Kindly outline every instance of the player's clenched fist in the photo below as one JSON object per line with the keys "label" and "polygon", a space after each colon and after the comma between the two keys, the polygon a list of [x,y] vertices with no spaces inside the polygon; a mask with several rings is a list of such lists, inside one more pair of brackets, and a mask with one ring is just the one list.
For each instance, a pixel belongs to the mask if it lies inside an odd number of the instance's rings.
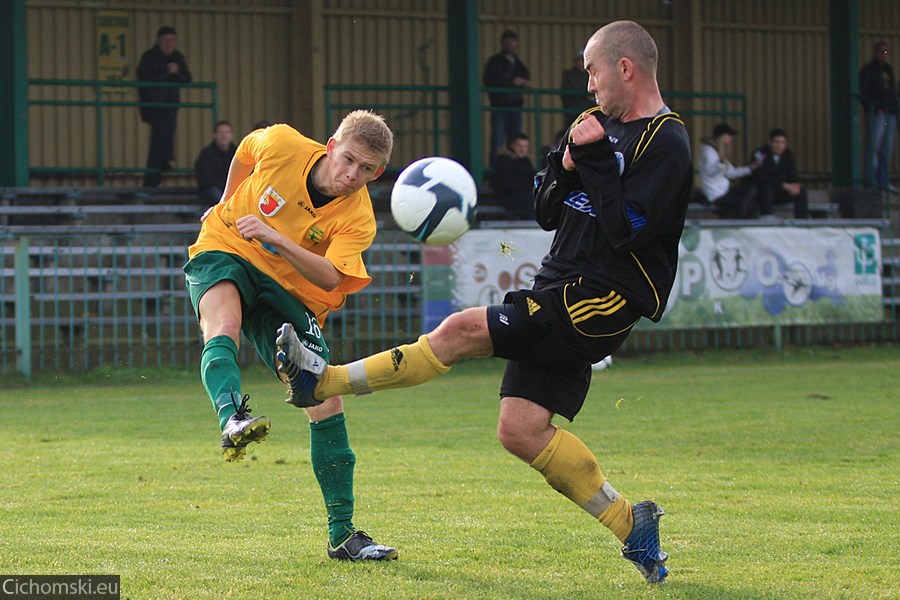
{"label": "player's clenched fist", "polygon": [[[604,128],[598,119],[592,115],[588,115],[572,129],[570,134],[571,142],[577,145],[583,145],[598,141],[604,138],[606,134]],[[564,169],[571,171],[576,170],[576,166],[570,155],[569,148],[567,144],[562,162]]]}
{"label": "player's clenched fist", "polygon": [[261,242],[271,244],[277,242],[280,234],[272,228],[267,225],[254,215],[245,215],[236,221],[237,228],[240,234],[248,241],[255,239]]}

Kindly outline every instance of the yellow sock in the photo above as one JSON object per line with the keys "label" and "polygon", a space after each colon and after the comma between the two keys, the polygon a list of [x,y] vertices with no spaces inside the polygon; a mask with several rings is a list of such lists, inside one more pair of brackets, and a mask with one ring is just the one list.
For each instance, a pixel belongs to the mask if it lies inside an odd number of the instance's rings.
{"label": "yellow sock", "polygon": [[422,335],[416,343],[404,345],[390,349],[346,365],[328,366],[314,391],[315,398],[326,399],[337,395],[352,394],[362,394],[384,389],[391,389],[418,385],[449,371],[450,367],[443,365],[437,358],[432,350],[426,335]]}
{"label": "yellow sock", "polygon": [[630,503],[615,490],[606,480],[595,457],[578,437],[557,427],[554,437],[530,465],[543,475],[550,486],[567,497],[606,526],[624,543],[633,528],[633,517]]}

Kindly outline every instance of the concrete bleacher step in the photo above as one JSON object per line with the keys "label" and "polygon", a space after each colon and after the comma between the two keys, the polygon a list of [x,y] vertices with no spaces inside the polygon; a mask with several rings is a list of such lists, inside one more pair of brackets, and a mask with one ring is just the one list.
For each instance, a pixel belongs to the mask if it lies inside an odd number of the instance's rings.
{"label": "concrete bleacher step", "polygon": [[197,220],[207,207],[200,202],[193,188],[114,188],[108,187],[86,188],[0,188],[0,225],[68,224],[72,225],[91,224],[178,223]]}

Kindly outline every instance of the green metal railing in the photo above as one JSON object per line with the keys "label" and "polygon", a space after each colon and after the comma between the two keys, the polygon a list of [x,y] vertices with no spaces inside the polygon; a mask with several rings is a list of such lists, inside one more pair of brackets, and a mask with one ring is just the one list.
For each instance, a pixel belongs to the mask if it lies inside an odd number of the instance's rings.
{"label": "green metal railing", "polygon": [[[182,225],[0,226],[0,383],[6,376],[103,368],[173,366],[195,368],[201,346],[198,326],[185,290],[182,269],[187,247],[196,237],[196,224]],[[414,339],[422,332],[424,298],[421,246],[399,231],[380,227],[374,243],[364,256],[373,283],[348,298],[344,308],[328,317],[324,327],[335,362],[343,363]],[[900,337],[900,239],[884,229],[882,241],[882,268],[885,320],[878,323],[841,322],[811,325],[636,330],[620,351],[624,353],[721,349],[778,348],[790,346],[897,342]],[[239,361],[246,365],[257,361],[249,344],[243,344]]]}
{"label": "green metal railing", "polygon": [[[218,121],[218,99],[217,84],[212,82],[174,83],[128,81],[38,79],[28,79],[29,92],[28,107],[46,106],[51,107],[79,107],[92,109],[97,124],[95,133],[96,153],[95,166],[55,167],[32,167],[28,170],[34,175],[86,174],[96,177],[98,185],[104,185],[107,176],[111,173],[144,174],[149,169],[137,167],[110,167],[106,165],[107,154],[105,141],[106,125],[105,110],[114,107],[169,107],[211,110],[211,124]],[[208,90],[210,97],[208,101],[202,102],[160,103],[118,100],[109,99],[103,95],[111,88],[169,88]],[[32,98],[32,92],[41,87],[62,88],[82,88],[88,91],[83,94],[86,99],[48,99]],[[192,169],[173,169],[173,172],[187,174],[193,173]]]}
{"label": "green metal railing", "polygon": [[[330,134],[343,115],[351,109],[366,108],[387,114],[398,138],[398,150],[418,144],[412,155],[449,155],[449,136],[454,135],[472,135],[468,132],[450,131],[449,86],[383,85],[351,85],[331,84],[324,87],[326,137]],[[527,98],[522,108],[493,107],[485,103],[479,107],[484,117],[493,112],[521,112],[529,117],[527,134],[535,141],[533,145],[535,164],[540,164],[543,141],[548,139],[548,117],[558,117],[570,111],[559,104],[559,95],[584,95],[581,91],[546,88],[502,88],[484,87],[481,92],[520,92]],[[747,113],[747,99],[743,93],[712,93],[672,92],[663,95],[671,107],[683,117],[708,117],[733,123],[746,131]],[[420,121],[426,124],[408,139],[403,136],[405,124],[414,115],[420,117]],[[478,177],[482,165],[476,159],[470,167]],[[550,135],[559,129],[559,125],[551,127]],[[749,143],[745,135],[744,144]]]}
{"label": "green metal railing", "polygon": [[[197,224],[156,225],[0,226],[0,378],[17,372],[27,379],[34,373],[87,370],[105,367],[195,366],[201,346],[199,330],[185,287],[182,269],[189,244],[196,240]],[[324,329],[335,360],[345,362],[417,337],[421,332],[420,246],[400,231],[383,230],[363,256],[373,283],[347,299],[346,307],[327,318]],[[257,360],[249,344],[243,344],[240,358],[244,365]]]}

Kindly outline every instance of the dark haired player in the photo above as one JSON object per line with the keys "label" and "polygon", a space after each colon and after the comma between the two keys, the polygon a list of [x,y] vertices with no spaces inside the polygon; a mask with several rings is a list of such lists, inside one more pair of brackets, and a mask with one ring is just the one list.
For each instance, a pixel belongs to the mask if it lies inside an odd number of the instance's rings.
{"label": "dark haired player", "polygon": [[504,447],[543,475],[551,486],[609,528],[623,543],[622,556],[634,563],[649,583],[665,579],[667,555],[660,549],[658,521],[663,511],[651,500],[631,504],[606,480],[594,455],[576,436],[550,423],[554,413],[572,420],[581,409],[590,384],[591,364],[613,353],[642,316],[657,322],[661,317],[675,277],[678,244],[692,187],[690,142],[682,121],[664,105],[656,80],[657,48],[651,36],[637,23],[619,20],[600,29],[586,42],[584,64],[598,106],[582,114],[570,128],[562,146],[548,155],[549,167],[539,175],[535,195],[537,221],[547,230],[557,230],[552,245],[536,276],[533,289],[508,293],[502,305],[466,309],[446,318],[439,327],[415,342],[342,366],[312,366],[313,355],[292,339],[281,339],[280,357],[292,368],[304,368],[320,380],[305,393],[316,398],[414,385],[444,373],[461,358],[496,356],[509,360],[502,384],[498,436]]}

